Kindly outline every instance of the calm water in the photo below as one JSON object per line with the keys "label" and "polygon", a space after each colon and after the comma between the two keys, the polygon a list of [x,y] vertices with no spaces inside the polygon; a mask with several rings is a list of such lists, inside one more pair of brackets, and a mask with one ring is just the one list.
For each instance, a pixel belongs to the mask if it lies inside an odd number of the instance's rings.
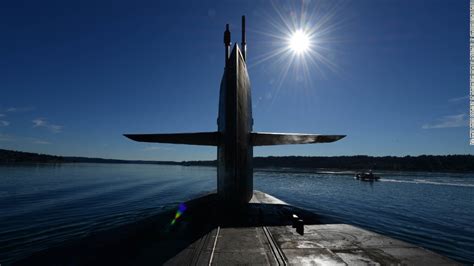
{"label": "calm water", "polygon": [[[54,166],[0,166],[0,263],[4,265],[28,255],[35,251],[58,245],[67,240],[83,236],[91,232],[131,222],[173,208],[179,203],[215,189],[216,185],[216,168],[148,165],[90,164],[65,164]],[[351,175],[319,174],[275,170],[271,171],[256,171],[255,176],[255,189],[269,193],[293,205],[308,209],[339,222],[353,224],[425,247],[465,263],[474,262],[474,174],[385,173],[381,181],[372,184],[354,180]]]}

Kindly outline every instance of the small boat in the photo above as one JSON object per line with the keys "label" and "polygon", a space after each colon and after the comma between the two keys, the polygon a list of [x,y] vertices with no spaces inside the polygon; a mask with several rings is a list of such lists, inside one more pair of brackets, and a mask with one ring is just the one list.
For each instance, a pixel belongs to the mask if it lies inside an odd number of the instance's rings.
{"label": "small boat", "polygon": [[372,171],[368,171],[370,172],[362,172],[356,173],[354,177],[356,180],[367,181],[377,181],[381,178],[380,177],[373,174]]}

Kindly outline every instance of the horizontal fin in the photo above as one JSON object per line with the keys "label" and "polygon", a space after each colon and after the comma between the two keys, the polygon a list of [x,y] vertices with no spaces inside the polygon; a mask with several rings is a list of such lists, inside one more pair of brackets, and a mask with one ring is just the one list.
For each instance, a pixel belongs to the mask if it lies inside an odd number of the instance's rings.
{"label": "horizontal fin", "polygon": [[160,134],[125,134],[123,135],[133,140],[141,142],[164,143],[181,144],[198,145],[217,146],[219,142],[219,132],[198,132],[196,133],[182,133]]}
{"label": "horizontal fin", "polygon": [[251,142],[253,146],[281,145],[288,144],[298,144],[321,143],[327,143],[336,141],[342,139],[347,135],[326,135],[310,134],[288,133],[281,133],[259,132],[252,132],[251,135]]}

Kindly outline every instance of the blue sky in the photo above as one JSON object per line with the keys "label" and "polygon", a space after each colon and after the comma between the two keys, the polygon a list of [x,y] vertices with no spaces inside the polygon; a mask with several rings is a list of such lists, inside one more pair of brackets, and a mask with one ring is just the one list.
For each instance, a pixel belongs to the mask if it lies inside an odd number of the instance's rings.
{"label": "blue sky", "polygon": [[[133,159],[174,160],[216,159],[216,149],[211,147],[136,143],[123,137],[122,133],[148,133],[214,131],[216,127],[219,85],[223,69],[223,33],[226,22],[231,24],[232,41],[240,42],[240,15],[247,15],[248,64],[252,87],[254,131],[299,132],[329,134],[347,134],[346,138],[336,143],[312,145],[293,145],[256,148],[255,155],[366,155],[474,154],[468,138],[469,95],[469,1],[455,1],[306,1],[76,1],[3,1],[0,6],[0,148],[63,155]],[[292,29],[317,29],[313,41],[313,53],[299,56],[290,65],[287,54],[274,55],[279,48],[286,47],[287,24]]]}

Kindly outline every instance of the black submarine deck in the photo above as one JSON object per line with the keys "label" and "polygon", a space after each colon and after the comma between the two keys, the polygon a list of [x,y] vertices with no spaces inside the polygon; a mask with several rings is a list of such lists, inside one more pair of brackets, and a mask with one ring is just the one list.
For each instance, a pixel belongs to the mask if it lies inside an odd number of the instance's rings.
{"label": "black submarine deck", "polygon": [[[187,209],[174,225],[169,224],[176,212],[171,211],[128,225],[97,233],[59,247],[40,252],[15,264],[22,265],[38,264],[71,265],[94,265],[105,264],[130,265],[309,265],[458,265],[455,261],[417,246],[347,224],[329,224],[316,214],[290,205],[274,197],[259,191],[254,191],[252,201],[244,208],[239,209],[219,204],[215,193],[186,202]],[[304,221],[304,233],[292,227],[294,214]]]}

